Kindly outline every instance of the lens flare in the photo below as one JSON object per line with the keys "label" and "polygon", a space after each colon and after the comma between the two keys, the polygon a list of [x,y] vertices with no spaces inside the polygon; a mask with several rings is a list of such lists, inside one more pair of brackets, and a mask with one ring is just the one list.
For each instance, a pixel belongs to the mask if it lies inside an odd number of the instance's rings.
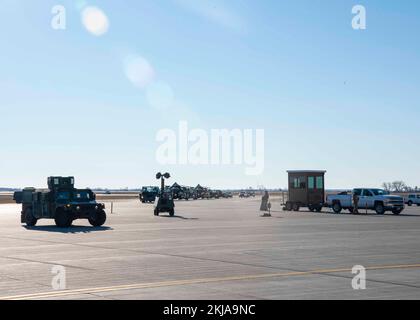
{"label": "lens flare", "polygon": [[124,71],[127,78],[137,87],[144,89],[154,80],[155,76],[155,72],[151,64],[144,58],[140,56],[130,57],[125,59],[124,64]]}
{"label": "lens flare", "polygon": [[96,36],[101,36],[108,32],[109,26],[109,22],[108,18],[104,12],[100,9],[96,7],[89,6],[84,9],[81,14],[82,16],[82,22],[87,31]]}

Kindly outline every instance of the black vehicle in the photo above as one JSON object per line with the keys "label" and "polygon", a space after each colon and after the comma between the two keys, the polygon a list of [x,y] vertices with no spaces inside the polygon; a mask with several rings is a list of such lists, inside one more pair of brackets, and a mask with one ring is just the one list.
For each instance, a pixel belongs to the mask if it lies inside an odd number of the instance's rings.
{"label": "black vehicle", "polygon": [[246,192],[243,191],[239,193],[239,198],[248,198],[249,196],[250,195]]}
{"label": "black vehicle", "polygon": [[158,196],[156,197],[154,209],[154,214],[155,216],[159,216],[159,214],[167,211],[172,218],[175,214],[175,205],[174,201],[172,188],[165,187],[164,182],[164,178],[168,179],[170,178],[170,174],[169,173],[161,174],[160,172],[156,174],[156,178],[161,180],[161,187]]}
{"label": "black vehicle", "polygon": [[222,195],[223,198],[233,198],[233,196],[232,192],[223,192]]}
{"label": "black vehicle", "polygon": [[223,192],[220,190],[214,190],[213,192],[213,196],[215,199],[219,199],[223,197]]}
{"label": "black vehicle", "polygon": [[195,191],[197,199],[208,199],[210,198],[210,194],[208,188],[202,187],[201,185],[197,185],[195,188]]}
{"label": "black vehicle", "polygon": [[180,195],[180,198],[178,199],[183,199],[188,201],[191,198],[193,198],[193,196],[189,187],[181,187],[182,191]]}
{"label": "black vehicle", "polygon": [[154,215],[158,217],[160,213],[168,212],[171,217],[175,215],[175,209],[174,211],[175,205],[173,199],[172,192],[170,191],[166,190],[162,192],[161,192],[156,199],[156,204],[154,210]]}
{"label": "black vehicle", "polygon": [[195,188],[191,187],[188,188],[190,196],[193,200],[197,200],[199,197],[197,192]]}
{"label": "black vehicle", "polygon": [[159,193],[159,187],[149,186],[147,187],[143,187],[141,193],[139,194],[139,198],[142,203],[147,203],[145,202],[154,203],[157,196]]}
{"label": "black vehicle", "polygon": [[39,219],[54,219],[57,227],[70,227],[73,221],[77,219],[87,219],[92,226],[102,226],[106,220],[105,205],[101,203],[96,203],[96,195],[89,189],[78,189],[74,188],[74,177],[48,177],[48,189],[44,189],[26,188],[21,191],[15,192],[13,198],[18,204],[22,204],[21,219],[21,223],[26,223],[27,226],[35,226]]}
{"label": "black vehicle", "polygon": [[174,200],[179,200],[184,199],[185,196],[184,193],[183,189],[179,184],[175,183],[170,187],[171,192],[172,190],[172,195]]}

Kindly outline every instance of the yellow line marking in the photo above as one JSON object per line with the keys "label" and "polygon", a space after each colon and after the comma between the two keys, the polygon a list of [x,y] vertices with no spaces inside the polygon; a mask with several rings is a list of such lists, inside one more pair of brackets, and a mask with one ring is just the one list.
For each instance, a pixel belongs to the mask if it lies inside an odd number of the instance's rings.
{"label": "yellow line marking", "polygon": [[[193,279],[169,281],[123,285],[116,286],[102,287],[79,289],[28,294],[11,296],[0,297],[0,300],[17,300],[38,299],[42,299],[60,297],[72,295],[118,291],[133,289],[145,289],[162,287],[184,285],[211,283],[229,281],[252,280],[257,279],[292,276],[301,276],[317,274],[339,273],[352,271],[348,268],[339,268],[337,269],[323,269],[308,271],[275,273],[267,274],[235,276],[225,277],[209,278]],[[366,267],[366,270],[380,270],[403,269],[411,269],[420,268],[420,264],[411,264],[407,265],[400,265],[376,266]]]}

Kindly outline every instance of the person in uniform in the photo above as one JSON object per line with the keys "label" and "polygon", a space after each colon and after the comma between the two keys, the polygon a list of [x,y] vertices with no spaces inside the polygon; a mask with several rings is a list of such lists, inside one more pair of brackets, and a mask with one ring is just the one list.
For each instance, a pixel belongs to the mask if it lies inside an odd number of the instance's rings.
{"label": "person in uniform", "polygon": [[260,209],[260,211],[264,211],[264,212],[268,211],[268,205],[269,195],[268,191],[265,191],[265,192],[262,198]]}
{"label": "person in uniform", "polygon": [[353,193],[353,212],[354,214],[358,214],[359,213],[358,211],[359,197],[354,191]]}

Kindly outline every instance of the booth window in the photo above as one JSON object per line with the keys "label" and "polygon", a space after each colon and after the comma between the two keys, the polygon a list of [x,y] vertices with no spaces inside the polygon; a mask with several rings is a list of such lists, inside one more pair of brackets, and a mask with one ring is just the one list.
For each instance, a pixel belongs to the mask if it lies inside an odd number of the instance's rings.
{"label": "booth window", "polygon": [[315,187],[315,178],[313,177],[308,177],[308,188],[310,189],[314,189]]}
{"label": "booth window", "polygon": [[296,189],[306,189],[306,181],[305,177],[298,177],[293,179],[293,188]]}
{"label": "booth window", "polygon": [[317,178],[316,176],[316,188],[319,189],[323,189],[324,187],[323,177],[322,176],[318,176]]}

